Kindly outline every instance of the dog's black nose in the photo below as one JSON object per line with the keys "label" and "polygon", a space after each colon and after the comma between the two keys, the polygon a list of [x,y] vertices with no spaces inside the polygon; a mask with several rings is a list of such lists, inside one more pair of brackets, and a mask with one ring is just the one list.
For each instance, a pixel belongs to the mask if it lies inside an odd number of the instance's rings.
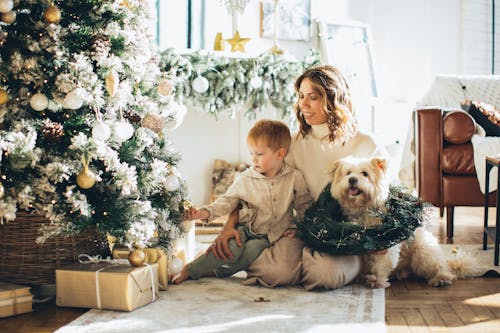
{"label": "dog's black nose", "polygon": [[358,180],[356,177],[350,177],[349,180],[348,179],[350,185],[354,185],[357,184]]}

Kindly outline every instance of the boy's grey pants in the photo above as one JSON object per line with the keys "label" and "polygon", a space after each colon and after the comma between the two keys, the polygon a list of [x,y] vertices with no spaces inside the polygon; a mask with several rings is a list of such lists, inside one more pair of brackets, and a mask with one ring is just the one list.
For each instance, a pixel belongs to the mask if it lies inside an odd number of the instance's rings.
{"label": "boy's grey pants", "polygon": [[187,265],[187,270],[192,279],[197,279],[209,273],[214,272],[217,277],[227,277],[247,268],[262,252],[266,248],[270,246],[267,236],[263,235],[254,235],[249,232],[246,227],[242,225],[238,225],[237,230],[240,236],[243,246],[239,248],[234,238],[229,240],[228,247],[233,255],[233,259],[224,260],[222,259],[217,259],[211,251],[209,254],[203,254]]}

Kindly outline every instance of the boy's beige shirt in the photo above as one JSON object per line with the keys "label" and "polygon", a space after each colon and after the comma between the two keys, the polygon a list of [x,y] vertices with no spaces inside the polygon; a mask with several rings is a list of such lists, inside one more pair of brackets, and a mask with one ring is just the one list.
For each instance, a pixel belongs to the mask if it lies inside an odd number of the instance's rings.
{"label": "boy's beige shirt", "polygon": [[308,190],[303,176],[301,172],[284,164],[282,171],[271,180],[256,171],[251,167],[239,175],[224,195],[220,196],[214,203],[200,207],[200,209],[205,209],[210,213],[209,220],[232,212],[241,201],[244,208],[240,210],[240,224],[248,224],[249,229],[253,234],[267,235],[269,242],[273,243],[279,239],[288,228],[292,227],[293,209],[297,211],[297,216],[302,216],[304,212],[312,203],[312,198]]}

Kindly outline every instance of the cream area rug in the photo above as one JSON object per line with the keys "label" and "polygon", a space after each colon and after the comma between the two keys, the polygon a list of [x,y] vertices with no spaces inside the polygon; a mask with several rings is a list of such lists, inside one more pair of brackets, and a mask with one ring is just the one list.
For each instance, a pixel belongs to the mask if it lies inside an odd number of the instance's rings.
{"label": "cream area rug", "polygon": [[160,292],[160,300],[131,312],[121,312],[92,309],[72,322],[56,331],[57,333],[132,332],[253,332],[385,332],[385,295],[383,289],[371,290],[359,285],[350,285],[334,291],[308,292],[301,287],[276,288],[272,289],[258,286],[245,286],[241,284],[242,277],[232,277],[227,279],[205,278],[195,281],[187,281],[180,285],[170,285],[167,291]]}
{"label": "cream area rug", "polygon": [[457,276],[457,278],[462,279],[476,277],[480,277],[491,271],[500,274],[500,266],[494,266],[494,245],[492,245],[490,240],[487,250],[483,250],[482,244],[465,245],[453,244],[440,244],[441,247],[452,270]]}

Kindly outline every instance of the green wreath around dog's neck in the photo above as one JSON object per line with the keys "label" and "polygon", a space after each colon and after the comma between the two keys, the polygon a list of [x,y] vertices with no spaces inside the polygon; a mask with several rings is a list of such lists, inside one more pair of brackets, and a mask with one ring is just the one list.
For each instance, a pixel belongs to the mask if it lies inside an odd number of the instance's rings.
{"label": "green wreath around dog's neck", "polygon": [[297,221],[299,235],[310,248],[335,255],[348,255],[359,254],[386,249],[410,238],[416,228],[422,225],[425,217],[427,204],[417,197],[405,191],[401,186],[391,184],[388,198],[385,203],[385,209],[379,209],[373,213],[383,221],[381,225],[368,227],[345,220],[340,205],[337,200],[331,197],[330,190],[331,182],[324,189],[315,203],[306,210],[303,219]]}

